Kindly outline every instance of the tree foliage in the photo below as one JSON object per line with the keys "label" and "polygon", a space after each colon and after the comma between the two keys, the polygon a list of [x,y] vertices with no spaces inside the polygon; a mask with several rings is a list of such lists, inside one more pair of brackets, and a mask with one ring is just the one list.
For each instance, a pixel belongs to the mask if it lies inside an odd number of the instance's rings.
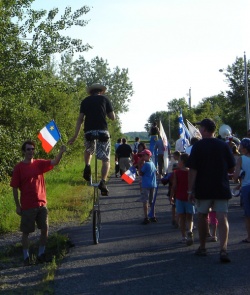
{"label": "tree foliage", "polygon": [[[226,93],[222,92],[211,97],[203,98],[197,106],[190,108],[184,98],[176,99],[176,98],[170,101],[167,106],[168,111],[154,113],[150,116],[144,129],[148,130],[151,123],[161,118],[164,129],[168,137],[173,139],[173,141],[178,139],[178,118],[181,108],[184,120],[188,119],[192,124],[205,118],[211,118],[216,122],[217,128],[217,136],[219,128],[222,124],[226,124],[230,126],[233,133],[240,138],[244,137],[246,134],[246,110],[245,87],[245,79],[244,62],[243,58],[236,58],[235,62],[231,65],[229,65],[224,73],[229,89]],[[248,60],[247,65],[247,72],[250,73],[250,63]],[[250,85],[249,80],[249,73],[247,78],[249,88]],[[167,116],[169,120],[166,120]]]}
{"label": "tree foliage", "polygon": [[[49,11],[43,10],[36,11],[32,9],[32,0],[1,0],[0,5],[0,138],[1,147],[0,162],[0,180],[11,173],[14,165],[21,157],[20,147],[23,141],[29,139],[37,140],[37,134],[51,119],[55,120],[59,128],[64,142],[74,133],[75,123],[78,115],[81,100],[87,96],[86,85],[96,82],[104,82],[109,88],[108,94],[112,99],[115,109],[118,114],[128,109],[129,96],[133,93],[132,84],[129,80],[127,68],[120,70],[117,66],[112,72],[109,68],[107,61],[97,57],[90,62],[85,61],[83,57],[73,61],[74,52],[83,52],[91,48],[90,44],[85,44],[79,39],[73,39],[65,34],[65,30],[75,26],[84,26],[88,24],[82,17],[89,12],[90,8],[85,6],[73,12],[70,7],[66,7],[63,15],[59,16],[57,7]],[[120,134],[120,123],[111,121],[110,126],[111,134]],[[61,63],[55,62],[54,57],[55,52],[61,54]],[[37,157],[45,157],[38,142]],[[82,143],[79,139],[72,149],[79,148]],[[51,156],[57,152],[53,151]],[[89,79],[91,75],[93,79]]]}

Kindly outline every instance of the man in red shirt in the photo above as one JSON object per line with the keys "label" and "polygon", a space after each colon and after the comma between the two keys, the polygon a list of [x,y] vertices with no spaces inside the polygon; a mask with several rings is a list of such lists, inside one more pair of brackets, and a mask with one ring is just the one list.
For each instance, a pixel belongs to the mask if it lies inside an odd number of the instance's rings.
{"label": "man in red shirt", "polygon": [[[18,163],[14,168],[14,169],[10,185],[13,189],[13,194],[16,207],[16,213],[21,216],[21,222],[20,229],[22,233],[22,242],[24,258],[24,265],[30,265],[29,252],[29,243],[28,238],[30,233],[35,231],[35,223],[40,230],[41,230],[39,251],[37,259],[41,263],[46,261],[45,252],[45,247],[48,236],[48,213],[46,205],[47,204],[45,183],[43,174],[53,169],[53,167],[59,163],[62,157],[62,154],[66,151],[66,147],[62,146],[58,155],[52,160],[34,159],[35,145],[34,141],[25,141],[22,146],[22,152],[24,156],[24,160]],[[20,200],[19,197],[19,190],[20,192]]]}

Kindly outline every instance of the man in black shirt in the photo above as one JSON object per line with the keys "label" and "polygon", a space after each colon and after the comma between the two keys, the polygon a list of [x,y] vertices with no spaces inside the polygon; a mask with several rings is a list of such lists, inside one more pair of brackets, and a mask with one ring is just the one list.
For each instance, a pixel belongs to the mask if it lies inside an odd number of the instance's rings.
{"label": "man in black shirt", "polygon": [[125,171],[129,169],[131,165],[132,155],[133,157],[133,152],[131,147],[127,142],[126,138],[122,138],[122,144],[118,146],[117,150],[116,151],[116,158],[118,159],[120,170],[120,174],[122,175]]}
{"label": "man in black shirt", "polygon": [[207,234],[207,220],[208,214],[210,207],[214,212],[215,210],[218,221],[218,226],[220,238],[220,258],[221,262],[230,262],[227,252],[227,246],[229,229],[227,216],[228,208],[228,202],[231,197],[231,193],[229,183],[228,173],[233,173],[235,165],[235,161],[232,153],[228,145],[224,142],[214,137],[216,126],[212,120],[207,118],[195,124],[201,125],[199,129],[202,136],[202,140],[196,142],[191,151],[187,165],[190,168],[189,173],[189,182],[188,189],[189,201],[196,203],[198,214],[198,226],[200,246],[194,254],[201,256],[205,256],[207,255],[205,246]]}
{"label": "man in black shirt", "polygon": [[90,95],[84,99],[81,103],[80,109],[80,113],[76,122],[75,135],[67,142],[72,145],[77,138],[82,124],[84,121],[84,143],[85,149],[84,154],[85,166],[83,176],[86,181],[90,181],[91,177],[91,172],[90,165],[92,156],[95,151],[95,146],[94,139],[98,137],[96,148],[97,159],[102,160],[101,178],[102,178],[98,187],[101,190],[102,194],[107,194],[108,190],[106,185],[106,181],[110,167],[110,136],[108,131],[108,127],[106,117],[112,120],[116,119],[115,118],[115,114],[112,105],[110,101],[104,94],[106,90],[106,87],[100,84],[94,84],[87,88],[87,91]]}

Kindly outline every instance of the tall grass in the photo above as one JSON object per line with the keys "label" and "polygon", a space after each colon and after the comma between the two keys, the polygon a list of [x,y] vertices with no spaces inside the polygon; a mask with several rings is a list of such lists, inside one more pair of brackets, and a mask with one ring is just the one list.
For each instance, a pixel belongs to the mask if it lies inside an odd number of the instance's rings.
{"label": "tall grass", "polygon": [[[84,166],[82,153],[76,152],[67,159],[67,153],[63,157],[60,164],[51,171],[45,174],[46,187],[49,213],[49,219],[50,225],[55,224],[66,223],[72,221],[77,221],[81,222],[85,221],[88,217],[92,208],[93,196],[93,188],[87,185],[82,176]],[[0,183],[0,233],[5,233],[15,231],[19,229],[20,219],[15,210],[15,205],[11,188],[8,181],[5,183]],[[112,155],[111,160],[111,174],[114,168],[114,158]],[[98,171],[100,171],[101,163],[102,162],[98,161]],[[91,164],[92,168],[94,172],[94,158]]]}

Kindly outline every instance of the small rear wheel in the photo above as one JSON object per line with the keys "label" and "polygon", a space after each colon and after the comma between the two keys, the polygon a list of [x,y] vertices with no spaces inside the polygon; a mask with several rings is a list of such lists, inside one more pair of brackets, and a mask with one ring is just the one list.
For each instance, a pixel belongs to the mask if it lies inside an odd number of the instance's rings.
{"label": "small rear wheel", "polygon": [[98,244],[99,243],[100,233],[101,219],[100,210],[94,210],[93,213],[93,238],[94,244]]}

